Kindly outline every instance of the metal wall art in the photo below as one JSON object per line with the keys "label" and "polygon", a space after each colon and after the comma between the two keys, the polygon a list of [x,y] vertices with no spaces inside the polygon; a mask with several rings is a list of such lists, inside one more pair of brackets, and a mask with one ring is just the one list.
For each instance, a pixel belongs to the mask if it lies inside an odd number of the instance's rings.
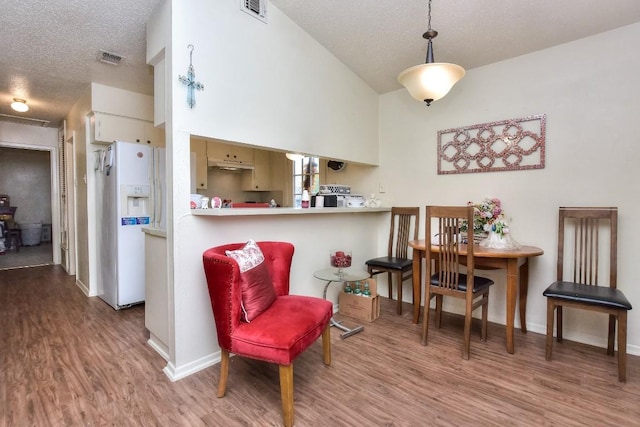
{"label": "metal wall art", "polygon": [[544,168],[545,162],[545,149],[546,115],[542,114],[523,118],[506,120],[451,129],[443,130],[438,132],[438,174],[450,174],[540,169]]}
{"label": "metal wall art", "polygon": [[195,90],[204,90],[204,84],[199,82],[195,81],[195,71],[192,62],[192,57],[194,46],[189,43],[188,48],[190,51],[190,64],[188,69],[187,76],[179,75],[179,81],[186,85],[188,90],[187,97],[187,103],[191,109],[196,105],[195,95]]}

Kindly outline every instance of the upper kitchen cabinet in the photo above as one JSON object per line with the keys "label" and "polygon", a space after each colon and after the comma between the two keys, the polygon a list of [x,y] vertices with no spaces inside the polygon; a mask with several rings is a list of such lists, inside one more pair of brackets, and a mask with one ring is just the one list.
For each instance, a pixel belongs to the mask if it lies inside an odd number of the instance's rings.
{"label": "upper kitchen cabinet", "polygon": [[207,154],[209,161],[216,161],[231,162],[243,164],[253,164],[254,160],[254,150],[253,148],[217,142],[218,141],[207,140]]}
{"label": "upper kitchen cabinet", "polygon": [[244,171],[243,180],[243,184],[242,186],[244,191],[271,191],[270,166],[270,154],[268,151],[264,150],[255,149],[253,154],[254,164],[254,169]]}
{"label": "upper kitchen cabinet", "polygon": [[93,111],[90,115],[90,134],[91,142],[96,143],[104,143],[108,144],[117,140],[150,144],[156,146],[164,146],[165,143],[162,129],[154,127],[152,122],[138,119]]}
{"label": "upper kitchen cabinet", "polygon": [[191,138],[190,145],[190,150],[195,153],[196,157],[196,166],[195,164],[196,172],[195,174],[196,178],[196,189],[207,189],[208,172],[207,169],[207,141],[201,139]]}

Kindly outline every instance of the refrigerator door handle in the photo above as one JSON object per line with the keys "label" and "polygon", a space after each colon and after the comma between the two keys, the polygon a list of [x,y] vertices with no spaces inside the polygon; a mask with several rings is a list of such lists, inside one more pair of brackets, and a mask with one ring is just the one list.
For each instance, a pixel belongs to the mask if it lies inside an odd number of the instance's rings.
{"label": "refrigerator door handle", "polygon": [[156,187],[155,194],[155,199],[154,206],[155,204],[154,213],[154,221],[158,226],[162,220],[162,208],[163,210],[162,201],[162,195],[164,190],[162,187],[162,181],[159,176],[160,171],[159,164],[159,158],[156,161],[157,166],[155,169],[155,189]]}

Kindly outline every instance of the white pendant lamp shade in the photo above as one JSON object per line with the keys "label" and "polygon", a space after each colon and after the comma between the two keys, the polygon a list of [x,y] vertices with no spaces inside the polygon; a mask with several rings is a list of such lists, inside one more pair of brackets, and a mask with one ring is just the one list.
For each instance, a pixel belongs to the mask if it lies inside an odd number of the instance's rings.
{"label": "white pendant lamp shade", "polygon": [[450,90],[465,74],[465,69],[458,65],[449,63],[427,63],[408,68],[401,72],[398,77],[398,81],[406,88],[411,96],[417,100],[426,102],[429,104],[444,97]]}
{"label": "white pendant lamp shade", "polygon": [[431,28],[431,0],[428,1],[428,28],[422,37],[428,41],[426,59],[426,63],[411,67],[406,69],[399,74],[398,79],[399,83],[403,85],[414,99],[425,102],[428,107],[432,102],[443,98],[451,89],[465,74],[464,68],[458,65],[449,63],[438,63],[434,61],[433,44],[433,40],[439,33]]}

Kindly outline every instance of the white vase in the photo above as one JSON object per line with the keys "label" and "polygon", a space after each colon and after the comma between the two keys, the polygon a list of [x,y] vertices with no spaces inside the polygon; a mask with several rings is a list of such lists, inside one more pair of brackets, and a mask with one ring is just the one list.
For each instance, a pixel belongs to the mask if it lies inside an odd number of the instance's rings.
{"label": "white vase", "polygon": [[489,231],[488,236],[478,244],[485,248],[502,249],[511,250],[520,248],[520,245],[513,239],[509,233],[502,235],[498,233],[493,231]]}

